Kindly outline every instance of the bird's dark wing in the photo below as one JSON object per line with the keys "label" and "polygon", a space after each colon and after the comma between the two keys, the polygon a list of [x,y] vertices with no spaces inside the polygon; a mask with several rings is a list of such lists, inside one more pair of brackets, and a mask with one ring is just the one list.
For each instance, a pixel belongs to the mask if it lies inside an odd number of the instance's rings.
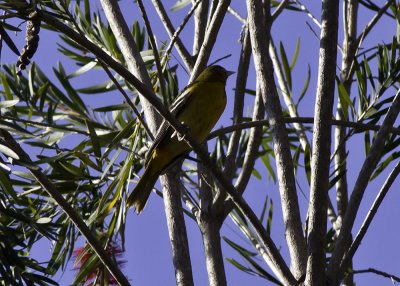
{"label": "bird's dark wing", "polygon": [[[186,87],[175,100],[170,107],[170,112],[177,118],[179,114],[182,109],[183,106],[185,106],[189,99],[191,94],[192,87],[198,83],[195,81]],[[168,132],[172,132],[172,129],[170,125],[167,121],[163,120],[162,124],[161,124],[159,129],[158,129],[156,137],[153,142],[147,153],[146,157],[146,161],[145,164],[147,165],[153,151],[167,134]]]}

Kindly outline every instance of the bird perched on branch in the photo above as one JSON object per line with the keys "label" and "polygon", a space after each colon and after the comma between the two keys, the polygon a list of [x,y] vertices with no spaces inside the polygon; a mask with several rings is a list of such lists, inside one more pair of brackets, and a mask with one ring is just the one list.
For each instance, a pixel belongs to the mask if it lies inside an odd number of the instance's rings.
{"label": "bird perched on branch", "polygon": [[[170,109],[171,113],[175,115],[176,119],[187,127],[191,135],[198,143],[202,143],[215,125],[226,107],[226,98],[225,87],[227,79],[233,72],[228,71],[220,66],[216,65],[207,67],[191,84],[186,87],[173,103]],[[165,120],[159,129],[155,139],[147,154],[145,165],[145,171],[127,200],[128,207],[134,206],[137,213],[141,212],[145,206],[151,192],[159,176],[173,163],[181,156],[190,152],[191,148],[182,138],[178,138],[178,134],[174,130]]]}

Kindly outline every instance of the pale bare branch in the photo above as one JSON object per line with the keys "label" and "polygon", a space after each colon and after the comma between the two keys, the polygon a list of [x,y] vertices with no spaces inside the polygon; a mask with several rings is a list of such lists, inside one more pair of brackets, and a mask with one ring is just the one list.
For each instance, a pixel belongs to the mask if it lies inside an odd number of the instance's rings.
{"label": "pale bare branch", "polygon": [[319,65],[317,88],[317,95],[315,107],[315,116],[311,168],[310,200],[308,211],[309,222],[308,227],[308,247],[309,251],[307,265],[307,269],[305,285],[324,285],[326,281],[325,278],[325,244],[327,213],[327,208],[329,184],[330,151],[331,143],[331,131],[333,106],[335,87],[336,65],[338,30],[338,14],[339,6],[338,1],[323,0],[322,5],[322,25],[320,38]]}
{"label": "pale bare branch", "polygon": [[168,15],[161,1],[159,0],[152,0],[153,4],[157,11],[161,20],[163,23],[166,29],[171,40],[174,39],[176,46],[176,48],[181,57],[185,63],[186,66],[191,70],[193,67],[194,62],[190,54],[186,48],[176,32]]}
{"label": "pale bare branch", "polygon": [[[289,141],[283,118],[282,110],[277,92],[274,78],[272,62],[268,52],[270,34],[271,16],[266,8],[267,15],[264,14],[264,7],[260,1],[252,0],[248,0],[247,4],[249,28],[257,79],[261,92],[271,128],[276,164],[284,223],[285,223],[285,235],[290,253],[291,257],[291,265],[294,275],[298,279],[304,274],[306,263],[306,250],[305,243],[300,216],[296,187],[293,170],[293,163],[290,151]],[[267,21],[268,28],[264,22]]]}

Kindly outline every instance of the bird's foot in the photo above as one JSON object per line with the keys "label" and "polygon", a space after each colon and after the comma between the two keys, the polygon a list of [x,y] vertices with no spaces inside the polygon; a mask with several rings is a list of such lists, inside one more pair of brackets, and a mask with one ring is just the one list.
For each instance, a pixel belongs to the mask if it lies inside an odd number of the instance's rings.
{"label": "bird's foot", "polygon": [[185,123],[181,122],[182,125],[184,129],[184,132],[183,133],[179,133],[175,131],[174,132],[172,136],[172,137],[176,135],[179,141],[180,141],[184,140],[186,135],[188,134],[189,130],[189,128]]}

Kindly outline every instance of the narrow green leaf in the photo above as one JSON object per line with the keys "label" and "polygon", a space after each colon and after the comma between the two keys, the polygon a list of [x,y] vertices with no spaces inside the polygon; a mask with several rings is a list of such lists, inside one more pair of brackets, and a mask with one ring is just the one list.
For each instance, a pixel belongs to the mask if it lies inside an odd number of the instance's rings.
{"label": "narrow green leaf", "polygon": [[297,103],[296,106],[298,106],[301,101],[304,97],[308,89],[310,81],[311,76],[311,72],[310,65],[308,65],[308,69],[307,76],[305,83],[301,92]]}
{"label": "narrow green leaf", "polygon": [[273,213],[273,202],[271,198],[270,201],[270,205],[268,213],[268,218],[266,228],[266,233],[267,231],[268,235],[270,235],[272,227]]}
{"label": "narrow green leaf", "polygon": [[288,84],[289,92],[292,93],[292,83],[291,70],[289,65],[288,62],[287,56],[283,45],[281,41],[280,43],[280,52],[281,56],[282,64],[284,71],[287,84]]}
{"label": "narrow green leaf", "polygon": [[307,144],[305,151],[304,152],[304,166],[308,183],[309,185],[311,181],[311,164],[310,160],[311,155],[310,152],[310,148]]}
{"label": "narrow green leaf", "polygon": [[116,90],[116,87],[111,80],[110,80],[102,83],[87,87],[83,88],[77,89],[77,92],[85,94],[94,94],[108,92],[115,90]]}
{"label": "narrow green leaf", "polygon": [[89,276],[91,273],[95,273],[97,268],[100,264],[100,260],[96,254],[92,253],[88,253],[86,254],[90,256],[87,259],[80,268],[79,271],[75,277],[73,281],[73,285],[80,285],[84,284],[85,278]]}
{"label": "narrow green leaf", "polygon": [[0,152],[7,156],[17,160],[21,159],[20,158],[12,149],[2,144],[0,144]]}
{"label": "narrow green leaf", "polygon": [[10,100],[0,101],[0,108],[8,108],[14,106],[19,103],[19,99],[12,99],[14,100]]}
{"label": "narrow green leaf", "polygon": [[259,218],[261,224],[262,224],[265,217],[265,215],[267,207],[268,199],[268,195],[267,195],[265,200],[264,201],[263,206],[260,217]]}
{"label": "narrow green leaf", "polygon": [[78,69],[74,72],[66,76],[67,79],[70,79],[81,75],[89,71],[94,68],[97,64],[97,62],[95,61],[91,61]]}
{"label": "narrow green leaf", "polygon": [[62,66],[60,62],[59,66],[59,70],[53,69],[53,70],[61,84],[63,86],[67,93],[69,97],[72,101],[72,105],[70,106],[73,110],[82,114],[84,114],[87,112],[87,108],[85,104],[81,98],[78,94],[78,93],[72,86],[68,80],[66,76]]}
{"label": "narrow green leaf", "polygon": [[9,85],[7,76],[4,74],[1,75],[1,76],[3,88],[3,91],[5,95],[5,98],[8,100],[12,100],[13,98],[12,93],[11,95],[10,85]]}
{"label": "narrow green leaf", "polygon": [[261,159],[268,172],[269,176],[273,181],[274,182],[276,182],[276,177],[274,169],[271,164],[270,157],[268,153],[267,153],[262,156],[261,155]]}
{"label": "narrow green leaf", "polygon": [[254,168],[252,171],[252,174],[256,179],[261,180],[261,178],[262,178],[260,173],[259,173],[257,169]]}
{"label": "narrow green leaf", "polygon": [[290,69],[292,72],[294,68],[298,58],[300,47],[300,37],[298,37],[296,44],[295,52],[293,57],[292,60],[290,67]]}
{"label": "narrow green leaf", "polygon": [[18,200],[17,194],[12,184],[8,175],[0,168],[0,185],[2,190],[4,191],[13,198],[13,199],[16,203]]}
{"label": "narrow green leaf", "polygon": [[115,105],[110,105],[103,107],[101,107],[93,109],[94,112],[107,112],[118,111],[129,110],[129,108],[130,108],[128,104],[119,104]]}
{"label": "narrow green leaf", "polygon": [[176,11],[181,9],[185,7],[191,3],[191,0],[179,0],[169,9],[172,11]]}
{"label": "narrow green leaf", "polygon": [[114,147],[120,143],[121,139],[129,137],[133,133],[134,129],[134,125],[136,124],[136,119],[135,119],[131,121],[127,123],[127,124],[111,141],[103,155],[101,160],[102,160],[107,157]]}
{"label": "narrow green leaf", "polygon": [[94,153],[98,160],[97,160],[99,164],[101,164],[101,160],[100,159],[102,155],[101,153],[101,149],[98,137],[96,133],[96,131],[92,124],[89,120],[85,120],[86,125],[89,133],[90,139],[92,143]]}
{"label": "narrow green leaf", "polygon": [[20,55],[19,51],[17,47],[9,36],[4,28],[3,23],[2,21],[0,24],[0,32],[1,38],[11,50],[12,51],[18,56]]}

